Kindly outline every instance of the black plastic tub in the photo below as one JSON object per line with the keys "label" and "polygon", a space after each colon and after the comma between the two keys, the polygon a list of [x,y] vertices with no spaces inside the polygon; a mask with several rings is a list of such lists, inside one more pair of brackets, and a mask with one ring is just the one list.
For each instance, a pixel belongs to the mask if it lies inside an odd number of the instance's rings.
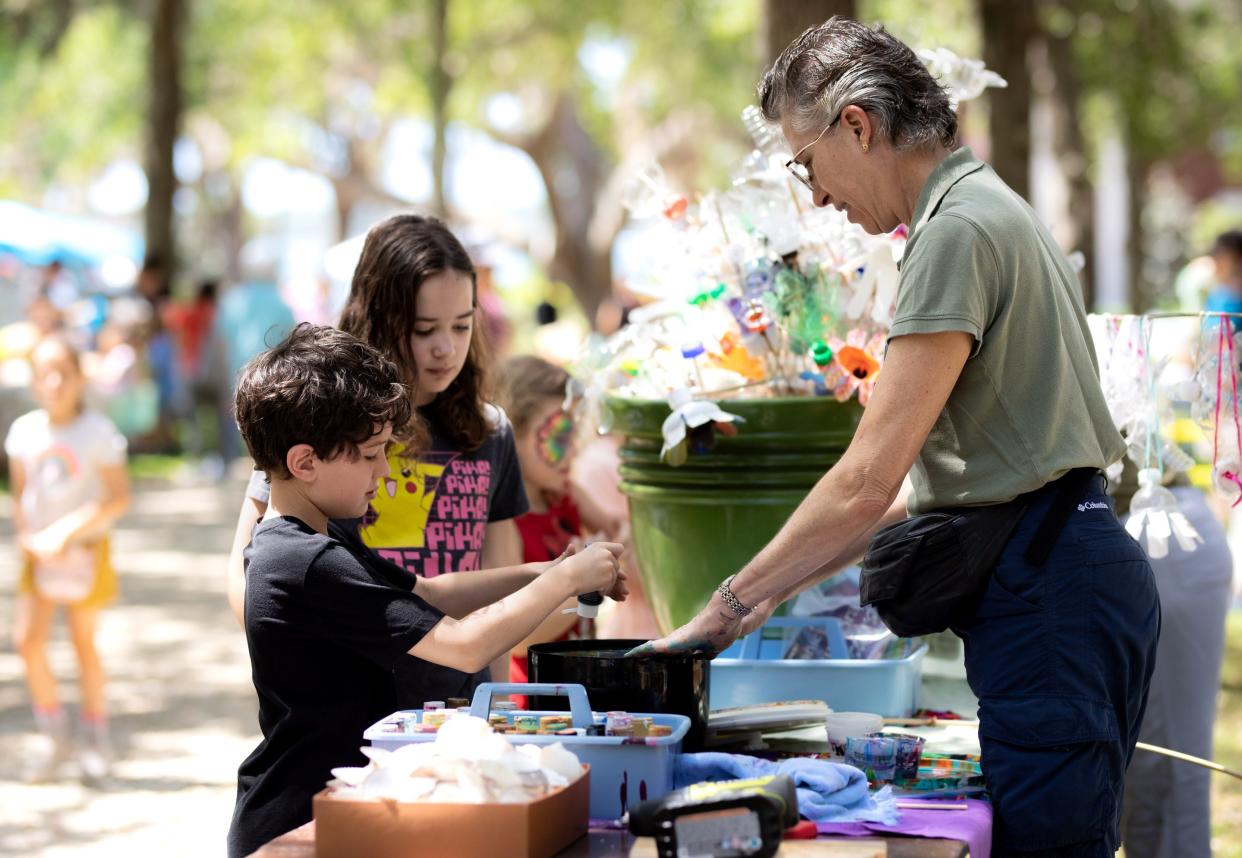
{"label": "black plastic tub", "polygon": [[[694,751],[702,749],[708,717],[710,658],[701,654],[654,655],[625,658],[624,654],[644,640],[605,639],[565,641],[533,645],[528,650],[529,681],[533,683],[575,683],[585,686],[592,709],[597,712],[620,711],[685,715],[690,718],[690,728],[683,746],[683,750]],[[568,710],[568,699],[564,697],[531,696],[530,707],[535,710]]]}

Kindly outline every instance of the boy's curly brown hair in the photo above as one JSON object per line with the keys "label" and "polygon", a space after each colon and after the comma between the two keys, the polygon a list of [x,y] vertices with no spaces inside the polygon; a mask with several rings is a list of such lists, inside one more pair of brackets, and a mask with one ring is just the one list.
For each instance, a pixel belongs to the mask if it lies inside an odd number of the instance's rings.
{"label": "boy's curly brown hair", "polygon": [[342,454],[357,457],[358,447],[391,423],[395,428],[410,421],[411,400],[397,365],[357,338],[336,328],[301,323],[281,343],[250,361],[241,371],[234,400],[237,423],[257,468],[278,479],[290,477],[285,458],[292,447],[307,443],[320,459],[328,460]]}

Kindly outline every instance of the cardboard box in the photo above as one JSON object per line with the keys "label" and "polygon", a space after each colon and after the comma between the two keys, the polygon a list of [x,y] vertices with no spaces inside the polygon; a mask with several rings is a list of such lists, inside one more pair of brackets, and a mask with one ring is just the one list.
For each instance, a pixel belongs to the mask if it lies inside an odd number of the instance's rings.
{"label": "cardboard box", "polygon": [[389,801],[368,801],[334,798],[326,790],[313,797],[316,858],[421,858],[549,858],[587,833],[590,780],[589,766],[583,765],[583,775],[576,781],[533,802],[522,804],[474,804],[400,803]]}

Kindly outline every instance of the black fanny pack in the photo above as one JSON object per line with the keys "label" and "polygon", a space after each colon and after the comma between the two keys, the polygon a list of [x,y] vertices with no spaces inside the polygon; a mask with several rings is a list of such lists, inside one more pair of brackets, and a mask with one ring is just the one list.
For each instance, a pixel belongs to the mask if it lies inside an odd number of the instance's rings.
{"label": "black fanny pack", "polygon": [[899,637],[913,637],[940,632],[969,617],[976,608],[1004,548],[1032,503],[1049,490],[1057,494],[1026,551],[1025,562],[1041,567],[1088,482],[1100,472],[1091,468],[1075,469],[1043,487],[1006,503],[979,507],[948,508],[910,517],[883,529],[874,536],[862,562],[859,585],[861,604],[874,606],[887,627]]}

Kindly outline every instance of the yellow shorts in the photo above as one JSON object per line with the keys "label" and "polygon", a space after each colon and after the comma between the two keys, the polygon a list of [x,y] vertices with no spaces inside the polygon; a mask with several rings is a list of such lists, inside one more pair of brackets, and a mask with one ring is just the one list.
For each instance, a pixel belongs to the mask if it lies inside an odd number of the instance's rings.
{"label": "yellow shorts", "polygon": [[[90,593],[82,600],[73,604],[78,606],[101,607],[111,602],[116,598],[118,589],[117,575],[111,560],[109,539],[105,536],[97,544],[95,561],[96,573],[94,585]],[[34,561],[29,555],[24,555],[18,586],[19,594],[37,594],[34,584]]]}

